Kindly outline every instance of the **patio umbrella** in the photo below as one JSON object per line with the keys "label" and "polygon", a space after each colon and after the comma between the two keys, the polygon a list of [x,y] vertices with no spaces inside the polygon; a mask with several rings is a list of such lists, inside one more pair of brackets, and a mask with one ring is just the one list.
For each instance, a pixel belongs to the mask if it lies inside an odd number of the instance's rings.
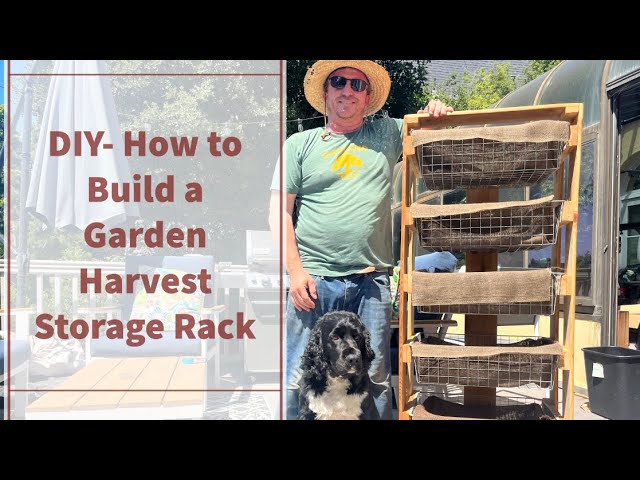
{"label": "patio umbrella", "polygon": [[[114,182],[132,182],[127,160],[124,155],[123,140],[112,94],[110,77],[103,74],[107,73],[104,62],[92,60],[86,61],[65,61],[55,61],[42,120],[26,204],[27,210],[51,228],[84,230],[91,222],[100,222],[109,226],[124,222],[128,219],[140,216],[136,203],[114,202],[111,198],[102,202],[89,203],[89,177],[103,177],[109,186]],[[97,156],[92,156],[84,135],[81,154],[76,154],[73,147],[74,131],[88,131],[94,136],[100,131],[105,132]],[[71,144],[69,152],[62,156],[51,156],[49,143],[51,131],[61,131],[70,136]],[[114,144],[112,149],[101,148],[105,144]]]}

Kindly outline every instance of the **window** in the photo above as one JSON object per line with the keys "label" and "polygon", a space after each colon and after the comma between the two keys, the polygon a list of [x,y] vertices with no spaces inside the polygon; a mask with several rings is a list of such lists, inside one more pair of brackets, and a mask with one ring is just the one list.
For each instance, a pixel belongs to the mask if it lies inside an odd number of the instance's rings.
{"label": "window", "polygon": [[620,161],[621,165],[620,184],[620,226],[621,238],[618,262],[619,268],[640,263],[640,140],[637,136],[640,132],[640,119],[628,120],[638,115],[632,111],[632,105],[621,104],[621,110],[629,115],[621,120],[627,120],[621,128],[620,143]]}

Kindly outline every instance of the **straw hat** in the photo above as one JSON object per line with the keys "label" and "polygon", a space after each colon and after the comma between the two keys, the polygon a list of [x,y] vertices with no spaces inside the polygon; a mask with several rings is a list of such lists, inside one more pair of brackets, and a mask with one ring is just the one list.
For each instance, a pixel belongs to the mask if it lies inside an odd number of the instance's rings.
{"label": "straw hat", "polygon": [[353,68],[359,70],[365,74],[371,87],[370,97],[371,97],[369,104],[364,112],[364,116],[369,116],[380,110],[385,103],[389,94],[391,83],[390,77],[385,69],[381,66],[370,60],[319,60],[310,67],[307,72],[304,79],[304,89],[305,95],[308,101],[316,110],[325,115],[324,83],[330,74],[334,71],[341,68]]}

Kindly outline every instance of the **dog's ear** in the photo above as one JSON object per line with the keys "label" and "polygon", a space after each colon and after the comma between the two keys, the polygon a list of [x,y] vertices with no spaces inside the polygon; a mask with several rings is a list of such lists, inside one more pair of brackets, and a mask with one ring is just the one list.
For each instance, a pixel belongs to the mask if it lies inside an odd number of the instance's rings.
{"label": "dog's ear", "polygon": [[312,331],[307,345],[301,360],[301,364],[302,370],[319,380],[324,379],[329,368],[329,364],[324,353],[322,338],[322,332],[320,322],[318,322]]}
{"label": "dog's ear", "polygon": [[371,341],[370,334],[368,329],[364,328],[362,334],[363,332],[365,343],[365,348],[363,354],[363,364],[365,371],[368,369],[371,363],[375,358],[375,354],[371,346]]}

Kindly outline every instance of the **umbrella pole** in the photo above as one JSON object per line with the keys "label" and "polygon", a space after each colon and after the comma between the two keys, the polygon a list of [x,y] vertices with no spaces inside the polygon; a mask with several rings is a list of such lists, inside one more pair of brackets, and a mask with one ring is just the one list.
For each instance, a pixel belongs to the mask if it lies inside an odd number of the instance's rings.
{"label": "umbrella pole", "polygon": [[25,306],[26,285],[27,275],[29,268],[27,244],[28,230],[28,219],[26,213],[26,204],[29,185],[30,173],[31,126],[32,114],[32,87],[27,83],[24,96],[24,132],[22,148],[22,155],[20,165],[20,181],[19,210],[20,214],[19,221],[17,262],[18,266],[17,289],[17,307],[21,308]]}

